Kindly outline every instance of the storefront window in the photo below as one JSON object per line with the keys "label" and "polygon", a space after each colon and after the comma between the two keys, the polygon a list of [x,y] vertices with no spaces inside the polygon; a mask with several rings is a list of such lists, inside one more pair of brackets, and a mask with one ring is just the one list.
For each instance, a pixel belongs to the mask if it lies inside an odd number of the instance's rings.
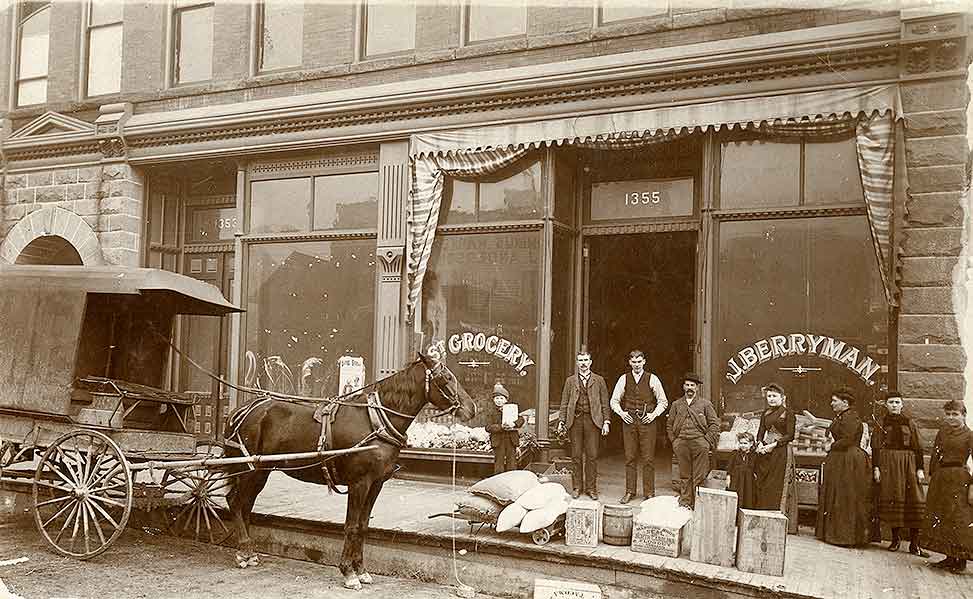
{"label": "storefront window", "polygon": [[263,244],[252,245],[249,251],[246,315],[246,350],[243,377],[246,385],[283,392],[321,397],[338,393],[339,370],[338,360],[344,356],[363,357],[366,374],[373,368],[373,342],[375,287],[375,240],[350,240]]}
{"label": "storefront window", "polygon": [[543,191],[540,162],[535,160],[525,168],[523,163],[489,178],[485,178],[477,182],[469,182],[450,180],[440,213],[440,224],[459,224],[475,222],[482,223],[515,220],[540,219],[543,215]]}
{"label": "storefront window", "polygon": [[861,204],[864,200],[856,146],[854,138],[835,142],[805,144],[805,205]]}
{"label": "storefront window", "polygon": [[480,413],[470,426],[482,426],[493,407],[490,396],[494,384],[499,380],[510,391],[510,400],[523,411],[537,406],[537,371],[541,260],[541,232],[519,232],[460,235],[438,235],[434,244],[423,286],[422,307],[422,327],[424,343],[429,351],[446,359],[466,389],[480,406]]}
{"label": "storefront window", "polygon": [[315,177],[314,182],[313,224],[315,230],[375,228],[377,221],[377,212],[378,174],[374,172],[345,174]]}
{"label": "storefront window", "polygon": [[807,409],[819,417],[831,417],[829,392],[840,385],[852,388],[860,400],[874,398],[883,382],[887,353],[887,307],[865,216],[730,222],[720,224],[719,301],[717,352],[720,391],[726,412],[745,412],[765,407],[760,388],[771,381],[777,381],[787,390],[789,406],[799,411]]}
{"label": "storefront window", "polygon": [[796,206],[800,204],[800,175],[801,143],[776,143],[753,140],[723,143],[720,199],[722,208],[758,208]]}
{"label": "storefront window", "polygon": [[277,233],[306,231],[309,225],[312,203],[310,178],[302,178],[256,181],[251,184],[250,211],[250,233]]}

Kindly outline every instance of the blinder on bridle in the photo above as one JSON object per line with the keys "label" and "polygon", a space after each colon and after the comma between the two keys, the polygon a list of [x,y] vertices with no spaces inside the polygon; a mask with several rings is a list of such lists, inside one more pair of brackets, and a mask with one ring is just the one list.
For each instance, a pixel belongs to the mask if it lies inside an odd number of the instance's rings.
{"label": "blinder on bridle", "polygon": [[451,415],[460,407],[460,403],[458,387],[455,376],[447,366],[442,362],[437,362],[433,367],[426,370],[425,379],[425,392],[428,398],[431,383],[450,403],[450,407],[440,411],[433,415],[433,418],[445,415]]}

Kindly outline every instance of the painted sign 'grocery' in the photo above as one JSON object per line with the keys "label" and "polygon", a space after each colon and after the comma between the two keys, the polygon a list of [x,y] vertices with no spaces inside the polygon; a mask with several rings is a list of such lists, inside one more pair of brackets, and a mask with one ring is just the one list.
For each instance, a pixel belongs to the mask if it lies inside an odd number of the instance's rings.
{"label": "painted sign 'grocery'", "polygon": [[494,356],[508,363],[522,376],[527,375],[526,368],[535,364],[523,348],[503,337],[476,331],[466,331],[452,335],[447,339],[432,344],[427,351],[430,356],[438,360],[444,358],[447,353],[455,355],[464,352],[479,352]]}

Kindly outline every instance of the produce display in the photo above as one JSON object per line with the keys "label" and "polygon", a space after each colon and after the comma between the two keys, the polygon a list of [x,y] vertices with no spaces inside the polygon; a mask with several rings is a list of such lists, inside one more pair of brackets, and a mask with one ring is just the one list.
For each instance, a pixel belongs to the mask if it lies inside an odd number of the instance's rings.
{"label": "produce display", "polygon": [[[806,410],[796,414],[794,449],[802,454],[813,455],[825,455],[830,447],[830,440],[827,435],[827,429],[831,424],[831,420],[816,417]],[[759,427],[759,413],[749,413],[734,416],[730,430],[721,432],[717,448],[720,451],[735,451],[738,447],[737,434],[746,431],[750,432],[756,440]]]}
{"label": "produce display", "polygon": [[491,452],[489,433],[482,427],[471,428],[459,423],[448,425],[428,421],[426,422],[415,422],[407,429],[408,446],[418,448],[454,448],[467,451],[478,451]]}

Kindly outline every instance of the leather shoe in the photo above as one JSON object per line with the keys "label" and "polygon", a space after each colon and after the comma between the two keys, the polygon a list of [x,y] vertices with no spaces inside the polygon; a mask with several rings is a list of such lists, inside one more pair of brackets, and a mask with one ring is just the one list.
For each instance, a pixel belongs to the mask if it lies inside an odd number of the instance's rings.
{"label": "leather shoe", "polygon": [[626,492],[620,499],[619,502],[621,504],[626,504],[630,502],[634,497],[634,494]]}
{"label": "leather shoe", "polygon": [[929,558],[929,553],[924,550],[919,546],[910,544],[909,553],[917,556],[923,558]]}
{"label": "leather shoe", "polygon": [[571,493],[572,498],[576,499],[579,498],[579,497],[581,493],[579,489],[573,489]]}
{"label": "leather shoe", "polygon": [[587,493],[592,500],[598,500],[598,494],[596,491],[592,490]]}
{"label": "leather shoe", "polygon": [[900,544],[900,540],[896,539],[894,539],[887,548],[887,550],[891,552],[895,552],[899,550]]}

